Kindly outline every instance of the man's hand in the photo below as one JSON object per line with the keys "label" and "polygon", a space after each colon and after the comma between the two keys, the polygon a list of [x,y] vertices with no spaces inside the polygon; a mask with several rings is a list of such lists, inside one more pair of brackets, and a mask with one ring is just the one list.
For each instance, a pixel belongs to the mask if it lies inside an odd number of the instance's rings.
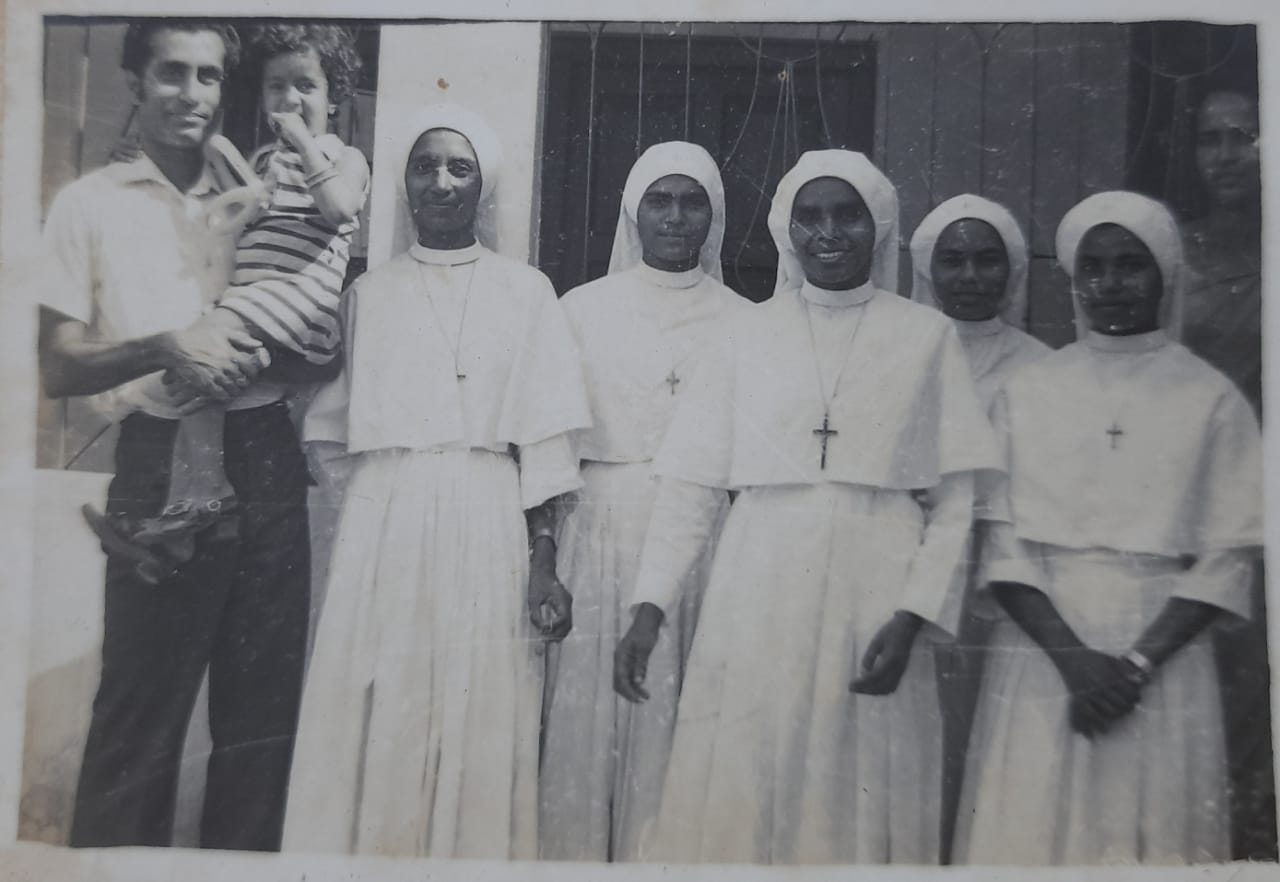
{"label": "man's hand", "polygon": [[270,361],[265,347],[247,331],[238,316],[226,309],[214,309],[187,328],[168,335],[171,366],[166,372],[165,383],[179,399],[204,398],[215,400],[228,400],[238,395]]}

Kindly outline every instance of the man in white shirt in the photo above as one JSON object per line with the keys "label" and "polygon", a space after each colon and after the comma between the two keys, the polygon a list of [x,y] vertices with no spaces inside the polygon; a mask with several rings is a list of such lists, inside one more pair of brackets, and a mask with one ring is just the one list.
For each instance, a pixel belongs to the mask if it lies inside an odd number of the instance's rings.
{"label": "man in white shirt", "polygon": [[41,282],[40,361],[45,390],[52,397],[89,396],[121,425],[114,478],[108,494],[107,517],[154,517],[165,504],[178,416],[214,399],[227,405],[223,465],[240,503],[195,537],[194,556],[154,585],[140,576],[133,559],[119,548],[107,548],[103,666],[79,781],[70,845],[170,845],[181,745],[202,677],[207,669],[212,740],[201,833],[204,847],[269,850],[278,848],[302,677],[309,606],[309,557],[305,463],[283,400],[284,381],[302,379],[296,363],[275,353],[263,359],[266,338],[226,309],[210,309],[226,286],[234,242],[211,233],[205,218],[208,201],[218,194],[202,152],[219,119],[222,80],[239,55],[239,38],[227,26],[157,19],[128,28],[122,62],[132,94],[143,155],[90,173],[59,192],[48,215]]}

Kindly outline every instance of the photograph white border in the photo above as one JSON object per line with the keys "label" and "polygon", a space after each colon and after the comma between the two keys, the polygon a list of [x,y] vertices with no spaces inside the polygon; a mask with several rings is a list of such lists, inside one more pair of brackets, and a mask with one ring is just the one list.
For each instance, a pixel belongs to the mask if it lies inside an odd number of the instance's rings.
{"label": "photograph white border", "polygon": [[[1237,865],[1191,868],[1085,868],[1041,869],[833,867],[788,868],[636,865],[463,862],[227,853],[174,849],[74,850],[15,841],[20,787],[32,567],[33,488],[36,397],[34,308],[24,284],[21,256],[33,252],[40,207],[42,18],[47,16],[211,14],[220,17],[278,16],[311,18],[512,20],[783,21],[1134,21],[1176,19],[1258,24],[1260,108],[1264,155],[1264,280],[1280,279],[1273,228],[1280,206],[1280,179],[1273,123],[1280,115],[1280,4],[1243,0],[1130,0],[1122,5],[1112,0],[976,0],[963,4],[931,0],[463,0],[226,0],[200,8],[167,0],[8,0],[3,31],[3,130],[0,138],[0,375],[0,570],[3,574],[0,596],[0,881],[13,882],[63,880],[279,880],[395,882],[426,879],[527,880],[719,878],[730,870],[733,878],[839,880],[939,878],[986,880],[1039,878],[1235,880],[1280,879],[1280,865]],[[1280,433],[1272,430],[1265,437],[1268,538],[1275,538],[1280,513]],[[1280,414],[1280,342],[1266,346],[1264,393],[1268,413]],[[1265,340],[1280,341],[1280,307],[1264,307]],[[1280,611],[1280,578],[1268,585],[1268,607]],[[1271,573],[1280,572],[1277,543],[1270,541],[1266,552]],[[1272,677],[1272,704],[1280,708],[1280,687]],[[1272,616],[1270,642],[1275,660],[1277,617]]]}

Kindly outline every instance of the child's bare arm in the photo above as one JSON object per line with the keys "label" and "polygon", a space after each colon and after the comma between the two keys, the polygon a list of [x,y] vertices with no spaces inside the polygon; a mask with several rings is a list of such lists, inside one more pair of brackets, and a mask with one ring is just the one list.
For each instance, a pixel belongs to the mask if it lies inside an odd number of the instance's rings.
{"label": "child's bare arm", "polygon": [[322,150],[316,138],[311,135],[300,115],[293,113],[278,113],[272,115],[282,138],[296,149],[300,154],[308,188],[322,216],[335,225],[345,223],[355,218],[364,204],[369,175],[368,165],[363,155],[355,148],[345,146],[336,159],[331,160]]}
{"label": "child's bare arm", "polygon": [[347,146],[332,164],[337,175],[319,180],[309,188],[322,215],[331,223],[340,224],[348,222],[356,217],[364,204],[369,178],[369,170],[367,162],[360,150]]}

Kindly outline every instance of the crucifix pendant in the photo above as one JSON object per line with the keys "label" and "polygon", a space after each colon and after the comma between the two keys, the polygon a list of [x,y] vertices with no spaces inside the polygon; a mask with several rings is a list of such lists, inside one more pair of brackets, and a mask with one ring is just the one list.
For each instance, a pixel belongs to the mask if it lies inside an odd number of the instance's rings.
{"label": "crucifix pendant", "polygon": [[813,434],[820,438],[821,446],[820,469],[825,470],[828,442],[831,437],[839,434],[838,431],[830,427],[829,420],[829,412],[824,412],[823,422],[821,427],[812,430]]}
{"label": "crucifix pendant", "polygon": [[672,397],[676,394],[676,387],[681,381],[679,377],[676,374],[673,368],[669,375],[665,378],[664,382],[669,385]]}
{"label": "crucifix pendant", "polygon": [[1119,438],[1126,433],[1122,430],[1114,421],[1112,425],[1105,433],[1110,436],[1110,446],[1113,450],[1118,449]]}

